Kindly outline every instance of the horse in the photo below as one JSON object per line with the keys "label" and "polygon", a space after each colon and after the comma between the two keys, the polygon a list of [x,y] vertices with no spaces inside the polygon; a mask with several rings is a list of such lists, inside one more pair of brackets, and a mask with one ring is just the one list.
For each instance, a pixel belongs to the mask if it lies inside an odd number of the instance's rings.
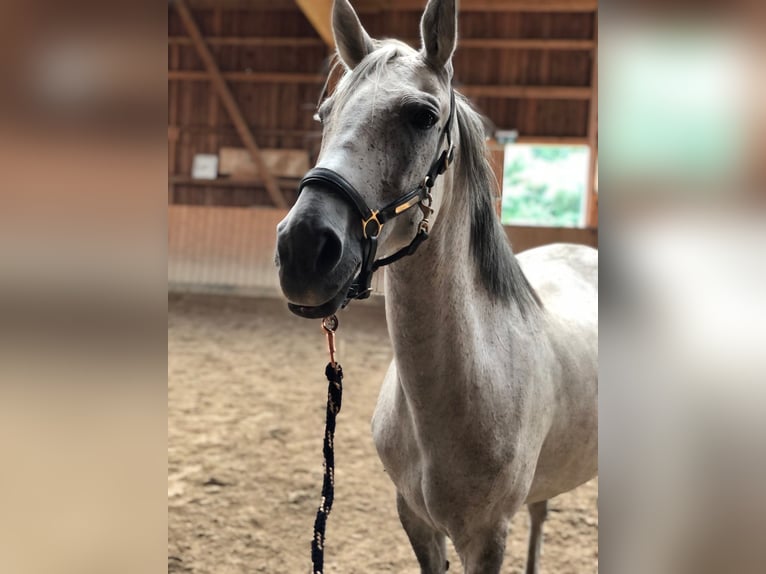
{"label": "horse", "polygon": [[[586,482],[597,474],[597,250],[583,246],[556,243],[514,255],[493,205],[497,182],[487,158],[482,117],[452,86],[452,58],[457,42],[456,0],[429,0],[421,19],[422,48],[418,51],[397,40],[374,40],[366,33],[348,0],[334,0],[332,24],[343,75],[317,111],[324,135],[316,166],[302,181],[298,200],[277,227],[277,263],[281,288],[293,312],[308,318],[328,317],[350,300],[368,295],[370,274],[380,265],[389,264],[384,283],[386,315],[394,356],[381,387],[372,422],[372,434],[379,457],[396,488],[397,511],[423,574],[441,574],[447,570],[446,536],[452,541],[466,574],[500,573],[511,517],[525,504],[531,514],[527,574],[538,572],[547,500]],[[375,261],[377,250],[388,256]]]}

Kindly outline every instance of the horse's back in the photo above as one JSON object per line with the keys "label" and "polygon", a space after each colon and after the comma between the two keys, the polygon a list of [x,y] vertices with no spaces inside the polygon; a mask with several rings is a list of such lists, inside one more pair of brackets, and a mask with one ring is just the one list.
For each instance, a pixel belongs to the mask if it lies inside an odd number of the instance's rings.
{"label": "horse's back", "polygon": [[555,243],[531,249],[518,254],[517,257],[527,278],[543,298],[545,294],[551,291],[559,291],[563,288],[570,290],[573,282],[576,284],[580,283],[590,291],[597,292],[598,286],[598,250],[583,245],[564,243]]}
{"label": "horse's back", "polygon": [[549,374],[554,394],[555,413],[539,458],[529,501],[542,500],[573,488],[595,475],[597,467],[598,293],[598,251],[590,247],[570,244],[552,244],[523,252],[517,256],[525,275],[540,297],[547,319],[549,340],[556,357]]}
{"label": "horse's back", "polygon": [[578,323],[590,330],[597,329],[598,311],[598,251],[588,246],[573,244],[557,243],[539,247],[522,252],[517,257],[525,275],[540,297],[547,310],[561,319]]}

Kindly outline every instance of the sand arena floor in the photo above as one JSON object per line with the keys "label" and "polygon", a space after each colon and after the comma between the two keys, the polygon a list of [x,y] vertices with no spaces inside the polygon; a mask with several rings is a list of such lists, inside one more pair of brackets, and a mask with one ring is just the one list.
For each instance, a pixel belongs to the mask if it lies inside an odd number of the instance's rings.
{"label": "sand arena floor", "polygon": [[[240,574],[307,574],[310,566],[309,543],[322,480],[322,440],[326,392],[323,370],[327,361],[325,340],[317,323],[291,316],[282,300],[187,295],[170,297],[168,327],[168,567],[169,573]],[[392,356],[382,306],[372,303],[356,305],[341,315],[339,351],[345,374],[343,404],[336,434],[336,502],[328,523],[325,571],[329,574],[386,573],[419,574],[418,566],[395,511],[395,489],[383,470],[372,443],[369,425],[381,381]],[[551,501],[542,561],[542,573],[577,574],[598,572],[597,481],[593,481]],[[526,553],[527,515],[521,511],[513,520],[502,574],[522,573]],[[460,572],[459,562],[450,546],[451,571]]]}

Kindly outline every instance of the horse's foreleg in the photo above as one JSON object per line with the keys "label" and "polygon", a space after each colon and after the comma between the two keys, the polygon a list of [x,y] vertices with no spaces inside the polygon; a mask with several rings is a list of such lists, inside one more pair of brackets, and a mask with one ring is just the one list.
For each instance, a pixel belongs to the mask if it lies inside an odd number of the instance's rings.
{"label": "horse's foreleg", "polygon": [[461,557],[465,570],[465,574],[499,574],[502,566],[506,544],[508,529],[508,523],[504,521],[494,528],[480,535],[472,535],[468,543],[455,542],[456,548]]}
{"label": "horse's foreleg", "polygon": [[446,540],[444,535],[437,532],[414,513],[409,507],[401,495],[397,493],[397,510],[404,529],[407,534],[420,566],[422,574],[443,574],[447,571],[448,565],[446,555]]}
{"label": "horse's foreleg", "polygon": [[547,515],[547,500],[536,502],[528,505],[530,517],[530,525],[529,544],[526,570],[526,574],[537,574],[538,572],[543,536],[542,531],[543,524]]}

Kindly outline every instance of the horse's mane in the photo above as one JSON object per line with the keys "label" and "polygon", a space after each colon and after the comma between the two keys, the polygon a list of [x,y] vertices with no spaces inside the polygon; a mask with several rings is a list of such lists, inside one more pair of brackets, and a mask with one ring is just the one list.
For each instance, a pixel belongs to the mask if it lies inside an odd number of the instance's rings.
{"label": "horse's mane", "polygon": [[471,237],[471,248],[477,267],[479,278],[491,296],[506,302],[515,301],[524,315],[542,306],[538,295],[528,281],[513,253],[505,232],[495,211],[497,180],[486,156],[484,123],[480,114],[474,110],[468,100],[460,94],[456,94],[457,117],[460,136],[457,162],[456,183],[457,187],[464,190],[470,201]]}
{"label": "horse's mane", "polygon": [[[465,190],[470,200],[471,236],[471,248],[477,267],[479,279],[491,297],[507,302],[515,301],[524,316],[542,306],[538,295],[529,283],[513,253],[504,230],[495,211],[494,203],[498,183],[487,159],[485,149],[484,123],[481,116],[463,95],[456,93],[456,114],[460,135],[457,163],[457,187]],[[392,60],[412,49],[404,43],[391,39],[382,41],[374,40],[376,49],[352,70],[347,70],[337,58],[333,64],[327,79],[334,75],[336,69],[341,68],[344,72],[338,81],[332,97],[337,101],[337,109],[342,108],[344,100],[356,91],[361,82],[371,77],[379,77],[383,67]]]}

